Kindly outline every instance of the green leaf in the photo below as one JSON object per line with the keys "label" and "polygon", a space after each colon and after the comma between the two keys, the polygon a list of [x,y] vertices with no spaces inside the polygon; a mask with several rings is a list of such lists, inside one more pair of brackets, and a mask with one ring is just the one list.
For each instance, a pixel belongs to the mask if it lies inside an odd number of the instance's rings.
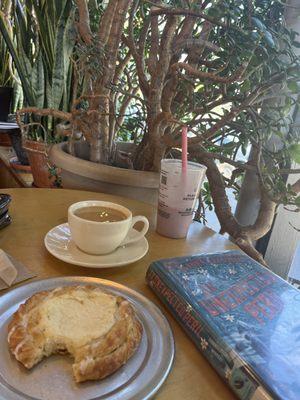
{"label": "green leaf", "polygon": [[250,90],[251,88],[251,84],[249,79],[247,80],[245,80],[241,87],[241,91],[244,92],[246,92]]}
{"label": "green leaf", "polygon": [[299,93],[299,87],[297,82],[295,81],[289,81],[287,84],[288,89],[293,93]]}
{"label": "green leaf", "polygon": [[261,35],[257,32],[251,32],[251,35],[250,36],[252,40],[257,41],[259,40],[260,36]]}
{"label": "green leaf", "polygon": [[28,104],[34,106],[35,104],[35,100],[34,95],[31,88],[28,83],[27,72],[24,68],[18,55],[17,50],[14,43],[11,38],[4,19],[1,13],[0,15],[0,31],[4,39],[12,57],[19,75]]}
{"label": "green leaf", "polygon": [[207,14],[212,17],[217,18],[222,17],[223,15],[223,11],[219,8],[215,7],[211,7],[211,9],[210,7]]}
{"label": "green leaf", "polygon": [[292,160],[296,162],[298,164],[300,164],[300,143],[296,144],[294,144],[290,146],[289,146],[288,150],[291,156]]}
{"label": "green leaf", "polygon": [[272,35],[269,31],[266,31],[264,35],[264,38],[268,45],[273,48],[276,48],[276,45],[274,39]]}
{"label": "green leaf", "polygon": [[206,180],[203,184],[204,189],[209,190],[209,184]]}
{"label": "green leaf", "polygon": [[266,27],[258,18],[254,17],[251,18],[251,19],[254,26],[258,28],[260,30],[264,32],[265,30],[266,32]]}
{"label": "green leaf", "polygon": [[51,107],[59,109],[61,104],[67,78],[67,74],[70,61],[70,57],[75,43],[74,39],[71,34],[71,30],[74,19],[74,13],[70,13],[70,8],[68,2],[59,20],[55,39],[55,43],[54,64],[52,74],[52,94],[51,98],[52,102]]}
{"label": "green leaf", "polygon": [[45,83],[44,68],[43,64],[42,55],[40,51],[39,53],[33,69],[32,74],[32,80],[34,83],[34,87],[36,99],[36,107],[41,108],[45,107],[44,106],[45,92]]}
{"label": "green leaf", "polygon": [[296,41],[295,41],[292,43],[294,47],[299,48],[300,48],[300,42]]}

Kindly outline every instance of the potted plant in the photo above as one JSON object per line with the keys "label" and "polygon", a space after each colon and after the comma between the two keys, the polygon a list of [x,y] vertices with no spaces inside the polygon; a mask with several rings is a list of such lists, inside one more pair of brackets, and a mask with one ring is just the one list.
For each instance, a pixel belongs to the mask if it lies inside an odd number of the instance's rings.
{"label": "potted plant", "polygon": [[[72,87],[73,71],[71,56],[75,42],[75,11],[72,7],[72,3],[68,0],[57,2],[53,0],[49,1],[41,0],[33,2],[28,0],[21,0],[16,3],[16,8],[11,7],[12,1],[6,0],[11,6],[0,12],[0,30],[10,53],[23,89],[26,106],[57,108],[68,111],[73,93]],[[41,119],[34,117],[26,116],[24,121],[29,122],[28,130],[26,124],[22,124],[23,138],[23,143],[28,155],[32,169],[35,185],[39,187],[52,187],[55,168],[50,164],[47,154],[49,145],[58,140],[59,136],[55,134],[56,120],[49,115]]]}
{"label": "potted plant", "polygon": [[[118,130],[113,128],[129,122],[124,116],[128,107],[135,107],[131,102],[131,96],[120,96],[119,90],[115,90],[111,85],[119,85],[119,79],[127,73],[120,62],[120,69],[117,65],[123,56],[127,58],[126,63],[130,61],[129,53],[126,57],[126,45],[121,45],[121,36],[126,20],[130,2],[126,1],[118,2],[116,10],[113,3],[109,3],[104,10],[99,9],[99,20],[92,23],[93,33],[91,31],[88,11],[85,3],[78,1],[78,8],[79,20],[78,27],[80,36],[76,49],[76,62],[77,80],[86,82],[82,93],[73,104],[70,114],[65,116],[72,126],[71,147],[64,143],[58,146],[54,146],[51,152],[51,158],[57,166],[64,165],[61,172],[64,187],[83,188],[90,190],[105,191],[116,194],[125,195],[129,194],[135,198],[154,203],[157,199],[158,175],[157,171],[138,171],[132,168],[132,161],[130,157],[136,150],[136,142],[127,143],[121,140]],[[81,132],[86,141],[76,141],[76,135]],[[137,93],[139,88],[137,84],[132,89],[132,94]],[[123,131],[123,139],[132,134]],[[111,115],[116,112],[115,117]]]}
{"label": "potted plant", "polygon": [[[56,146],[51,158],[74,183],[80,179],[96,181],[100,177],[104,185],[97,184],[100,192],[110,180],[119,188],[125,186],[128,195],[138,183],[148,179],[157,187],[161,157],[172,156],[180,146],[180,132],[183,124],[189,126],[189,156],[206,165],[209,184],[203,194],[208,204],[213,203],[223,232],[228,232],[236,243],[247,253],[263,262],[261,255],[254,248],[253,241],[261,237],[270,229],[278,203],[299,205],[299,182],[292,186],[286,185],[286,174],[298,171],[291,168],[293,161],[299,160],[299,137],[291,127],[290,111],[296,106],[299,80],[299,58],[293,49],[299,45],[295,32],[286,28],[284,20],[285,6],[280,2],[249,2],[245,0],[216,2],[204,1],[177,2],[171,5],[167,2],[128,0],[108,1],[100,8],[99,19],[90,21],[88,3],[84,0],[77,0],[79,41],[76,52],[76,77],[84,81],[82,94],[73,102],[69,112],[37,107],[25,108],[22,112],[32,112],[38,116],[50,116],[69,122],[71,131],[70,146]],[[229,186],[238,193],[245,171],[253,171],[258,181],[260,192],[257,219],[253,225],[243,226],[233,217],[225,190]],[[80,134],[85,138],[78,147],[88,147],[89,162],[73,155]],[[128,152],[119,149],[116,139],[124,134],[131,139],[132,149]],[[225,162],[235,167],[231,178],[224,179],[217,165]],[[114,168],[120,158],[125,162],[127,169]],[[132,132],[124,131],[135,116]],[[245,159],[250,145],[253,149],[250,160]],[[270,137],[276,137],[276,146],[269,146]]]}
{"label": "potted plant", "polygon": [[[0,121],[7,121],[9,111],[12,97],[11,78],[9,70],[9,54],[6,47],[4,40],[0,36],[0,100],[1,98],[0,105]],[[12,145],[8,134],[0,134],[0,141],[1,145]]]}
{"label": "potted plant", "polygon": [[[0,36],[0,100],[1,98],[0,105],[0,121],[7,121],[8,115],[10,111],[12,102],[13,91],[12,84],[12,79],[10,71],[10,65],[11,59],[4,40]],[[7,11],[7,4],[3,4],[2,6],[3,10],[5,5]]]}
{"label": "potted plant", "polygon": [[[3,37],[0,35],[0,121],[7,121],[10,112],[14,112],[18,105],[22,105],[21,86],[16,74],[12,59]],[[19,162],[25,169],[28,168],[28,159],[25,151],[22,146],[21,134],[19,129],[10,129],[8,130],[3,130],[0,135],[0,142],[2,146],[12,146],[17,156]],[[1,11],[5,13],[9,12],[9,7],[10,5],[8,1],[4,1],[1,5]],[[15,167],[16,163],[12,163],[12,166]]]}

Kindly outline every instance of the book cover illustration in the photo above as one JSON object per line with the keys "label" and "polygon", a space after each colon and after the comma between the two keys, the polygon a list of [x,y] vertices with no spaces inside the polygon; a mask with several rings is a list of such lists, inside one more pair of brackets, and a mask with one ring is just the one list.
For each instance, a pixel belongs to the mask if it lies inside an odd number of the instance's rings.
{"label": "book cover illustration", "polygon": [[150,286],[169,308],[216,370],[229,384],[241,400],[267,399],[300,400],[300,292],[240,251],[225,252],[162,260],[152,263],[147,273],[147,280]]}

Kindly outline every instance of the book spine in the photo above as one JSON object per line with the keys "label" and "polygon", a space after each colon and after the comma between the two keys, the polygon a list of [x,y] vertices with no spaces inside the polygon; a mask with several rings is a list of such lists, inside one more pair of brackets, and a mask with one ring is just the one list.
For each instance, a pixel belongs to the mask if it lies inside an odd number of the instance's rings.
{"label": "book spine", "polygon": [[166,283],[166,278],[161,278],[160,274],[150,266],[147,272],[146,279],[147,283],[153,291],[167,307],[191,339],[221,377],[241,400],[273,400],[270,396],[250,372],[242,361],[234,352],[224,348],[216,336],[205,324],[201,317],[183,297]]}

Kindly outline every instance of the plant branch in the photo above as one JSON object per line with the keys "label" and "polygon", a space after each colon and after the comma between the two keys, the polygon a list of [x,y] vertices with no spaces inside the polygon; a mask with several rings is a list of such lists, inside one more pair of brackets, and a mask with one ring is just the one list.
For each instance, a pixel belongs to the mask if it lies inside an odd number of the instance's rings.
{"label": "plant branch", "polygon": [[204,80],[210,80],[214,82],[227,84],[232,83],[239,80],[242,76],[246,69],[248,65],[248,62],[239,67],[235,73],[230,77],[224,77],[216,75],[217,74],[201,71],[199,70],[186,63],[180,62],[173,65],[172,64],[171,70],[174,72],[181,70],[179,69],[184,69],[187,73],[188,74],[196,78],[198,78]]}
{"label": "plant branch", "polygon": [[16,115],[16,119],[19,126],[21,122],[20,116],[23,114],[30,113],[40,116],[50,116],[67,121],[71,121],[72,119],[72,114],[70,113],[57,110],[48,108],[44,109],[40,109],[35,107],[26,107],[28,108],[23,108],[19,110],[17,110]]}
{"label": "plant branch", "polygon": [[87,45],[91,45],[92,43],[92,33],[90,27],[90,22],[88,6],[86,0],[76,0],[78,10],[79,14],[78,30],[80,35],[82,39]]}
{"label": "plant branch", "polygon": [[[188,16],[201,18],[215,25],[221,26],[227,29],[228,28],[227,24],[219,20],[217,20],[200,11],[196,11],[189,9],[180,8],[174,9],[176,8],[167,7],[163,5],[154,3],[153,1],[147,0],[143,0],[146,2],[154,6],[150,13],[153,15],[160,15],[164,14],[165,15]],[[242,29],[237,26],[230,26],[234,29],[242,33],[242,34],[246,34],[245,33]]]}

